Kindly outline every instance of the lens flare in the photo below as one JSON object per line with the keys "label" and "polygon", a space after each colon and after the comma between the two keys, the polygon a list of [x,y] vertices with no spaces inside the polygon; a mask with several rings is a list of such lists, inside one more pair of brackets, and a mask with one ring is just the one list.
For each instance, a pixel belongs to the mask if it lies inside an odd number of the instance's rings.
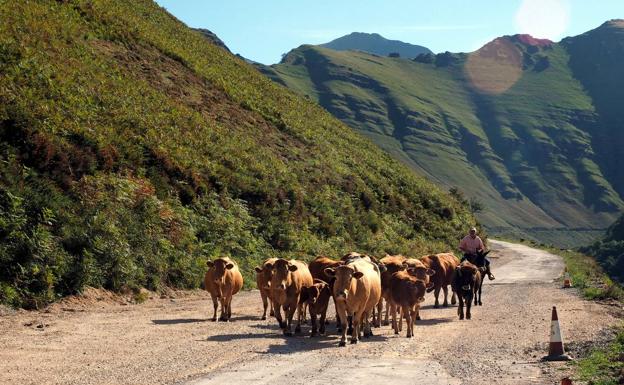
{"label": "lens flare", "polygon": [[465,69],[467,77],[473,86],[480,92],[492,94],[500,94],[506,91],[514,85],[522,75],[522,54],[518,48],[510,41],[506,38],[499,38],[492,41],[469,55],[465,65]]}
{"label": "lens flare", "polygon": [[568,27],[570,20],[570,8],[567,0],[523,0],[515,16],[515,23],[517,31],[522,34],[528,34],[538,38],[546,38],[555,41],[559,39],[564,34]]}

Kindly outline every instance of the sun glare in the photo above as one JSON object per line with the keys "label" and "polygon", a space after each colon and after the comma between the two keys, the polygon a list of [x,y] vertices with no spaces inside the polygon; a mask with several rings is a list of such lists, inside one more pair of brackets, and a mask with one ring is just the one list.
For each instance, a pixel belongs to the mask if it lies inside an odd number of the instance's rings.
{"label": "sun glare", "polygon": [[568,27],[570,19],[570,10],[568,0],[523,0],[515,16],[515,23],[517,31],[522,34],[529,34],[537,38],[546,38],[555,41],[561,38],[566,31]]}

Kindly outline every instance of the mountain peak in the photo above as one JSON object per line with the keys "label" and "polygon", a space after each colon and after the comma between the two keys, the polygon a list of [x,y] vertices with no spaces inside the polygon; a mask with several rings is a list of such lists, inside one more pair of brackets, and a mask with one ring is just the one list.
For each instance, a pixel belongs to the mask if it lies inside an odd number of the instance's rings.
{"label": "mountain peak", "polygon": [[624,28],[624,19],[613,19],[603,23],[604,24],[600,27],[617,28]]}
{"label": "mountain peak", "polygon": [[320,46],[340,51],[357,50],[383,56],[387,56],[391,53],[398,53],[401,57],[412,58],[424,53],[432,53],[428,48],[403,42],[398,40],[389,40],[377,33],[354,32],[321,45]]}

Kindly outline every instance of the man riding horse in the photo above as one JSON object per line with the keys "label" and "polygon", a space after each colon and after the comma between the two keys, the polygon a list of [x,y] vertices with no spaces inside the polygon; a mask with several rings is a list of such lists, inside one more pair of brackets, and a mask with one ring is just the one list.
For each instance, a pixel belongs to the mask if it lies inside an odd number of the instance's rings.
{"label": "man riding horse", "polygon": [[484,252],[485,247],[482,240],[477,234],[477,229],[473,227],[470,230],[468,235],[463,238],[460,242],[459,248],[464,254],[461,261],[467,260],[479,267],[485,267],[485,272],[490,280],[494,280],[495,278],[490,269],[490,263],[489,259],[485,257],[489,252]]}

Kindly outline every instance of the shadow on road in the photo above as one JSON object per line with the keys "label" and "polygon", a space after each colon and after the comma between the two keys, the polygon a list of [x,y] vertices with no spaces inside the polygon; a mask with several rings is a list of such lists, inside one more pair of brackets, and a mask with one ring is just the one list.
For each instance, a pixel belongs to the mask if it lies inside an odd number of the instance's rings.
{"label": "shadow on road", "polygon": [[415,325],[433,325],[445,323],[452,322],[458,318],[456,317],[449,317],[445,318],[438,318],[424,319],[415,321]]}
{"label": "shadow on road", "polygon": [[208,322],[208,319],[188,318],[184,318],[180,319],[165,319],[157,320],[159,319],[151,320],[154,324],[159,325],[171,325],[180,324],[193,323]]}

